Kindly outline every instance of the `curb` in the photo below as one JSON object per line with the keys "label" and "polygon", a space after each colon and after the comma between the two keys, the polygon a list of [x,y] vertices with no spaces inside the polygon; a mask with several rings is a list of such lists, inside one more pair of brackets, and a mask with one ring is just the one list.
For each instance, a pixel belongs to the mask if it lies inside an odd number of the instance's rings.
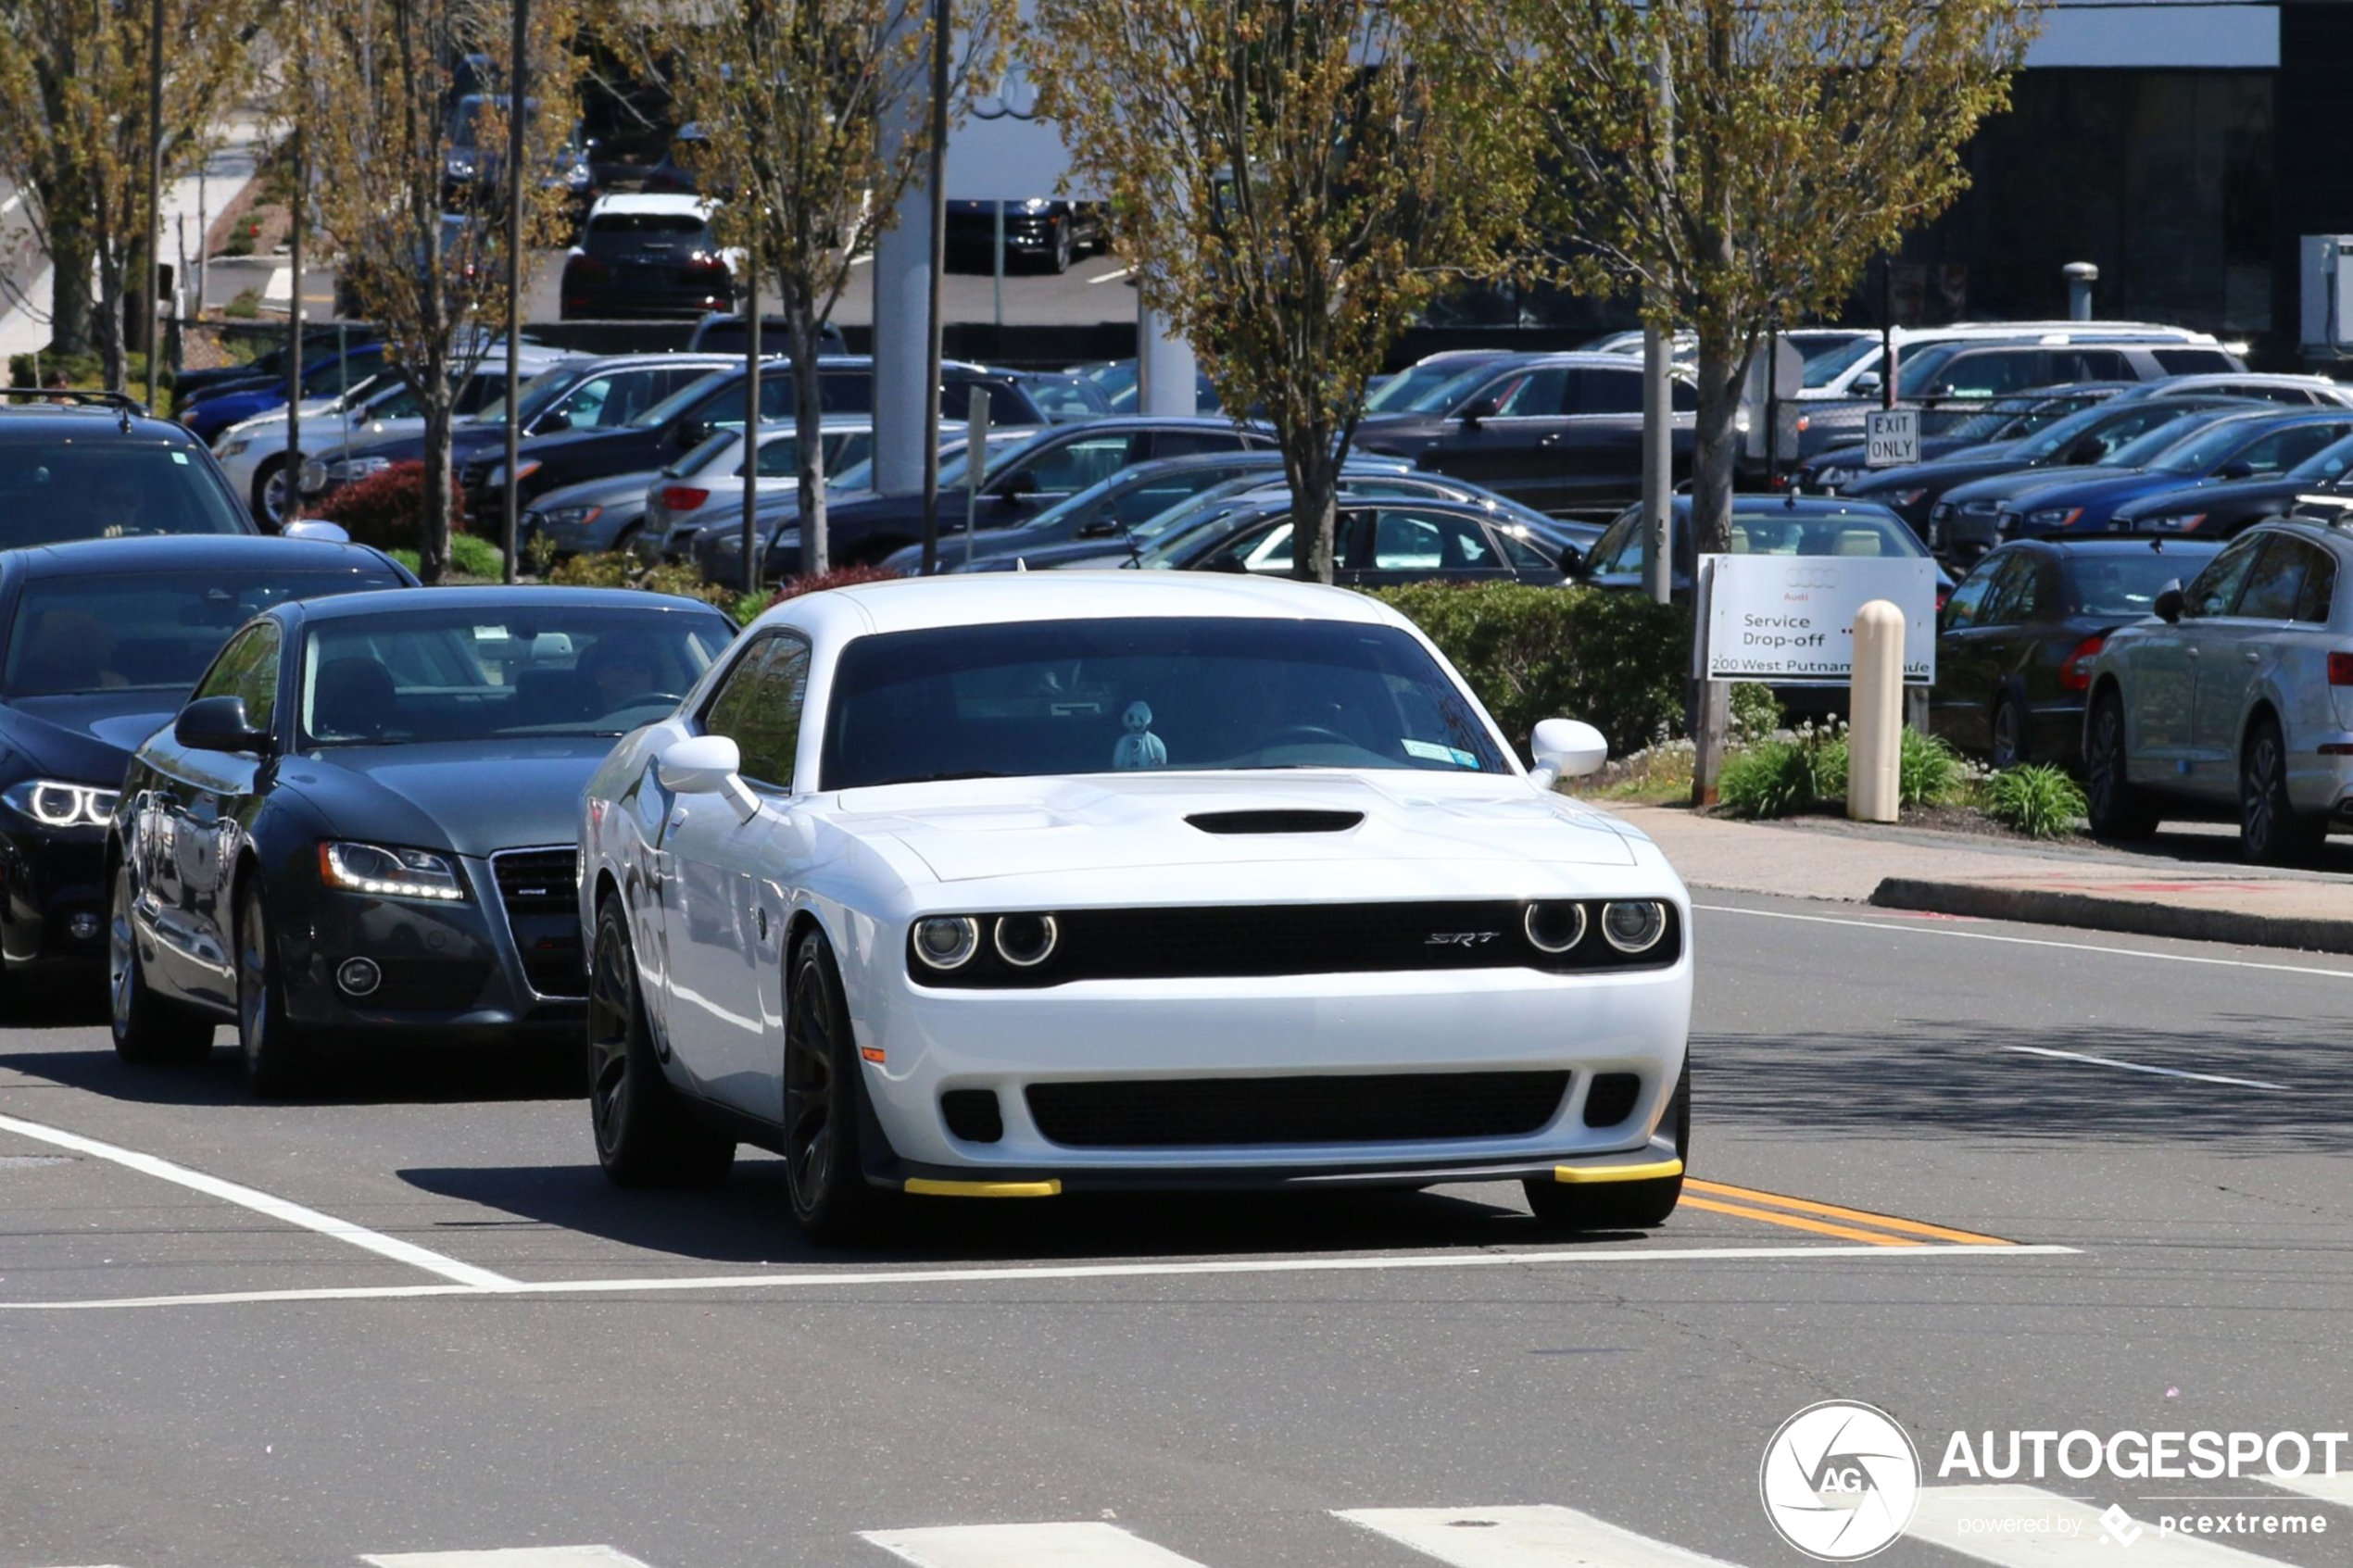
{"label": "curb", "polygon": [[2353,955],[2353,918],[2276,916],[2233,909],[2187,907],[2066,891],[2005,887],[1977,883],[1897,877],[1883,879],[1867,901],[1876,907],[2183,939]]}

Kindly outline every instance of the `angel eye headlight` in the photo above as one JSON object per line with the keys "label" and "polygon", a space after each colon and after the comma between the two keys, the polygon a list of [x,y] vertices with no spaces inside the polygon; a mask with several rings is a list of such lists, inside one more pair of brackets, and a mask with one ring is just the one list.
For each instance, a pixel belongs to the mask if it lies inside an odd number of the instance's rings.
{"label": "angel eye headlight", "polygon": [[915,922],[913,947],[916,955],[928,968],[942,972],[957,970],[968,963],[977,951],[979,941],[978,921],[967,916],[928,917]]}
{"label": "angel eye headlight", "polygon": [[103,825],[112,817],[119,797],[116,790],[65,781],[32,779],[10,787],[4,796],[8,805],[43,826],[52,828],[94,827]]}
{"label": "angel eye headlight", "polygon": [[1582,905],[1571,901],[1540,902],[1529,904],[1524,917],[1524,928],[1529,942],[1540,951],[1552,955],[1564,954],[1574,948],[1584,937],[1587,928],[1587,914]]}
{"label": "angel eye headlight", "polygon": [[1666,915],[1663,906],[1655,901],[1617,901],[1604,905],[1602,917],[1604,937],[1617,950],[1629,956],[1642,954],[1656,946],[1666,931]]}
{"label": "angel eye headlight", "polygon": [[1001,916],[995,922],[994,943],[997,953],[1007,964],[1023,969],[1032,968],[1051,958],[1058,940],[1058,925],[1052,914],[1022,913]]}

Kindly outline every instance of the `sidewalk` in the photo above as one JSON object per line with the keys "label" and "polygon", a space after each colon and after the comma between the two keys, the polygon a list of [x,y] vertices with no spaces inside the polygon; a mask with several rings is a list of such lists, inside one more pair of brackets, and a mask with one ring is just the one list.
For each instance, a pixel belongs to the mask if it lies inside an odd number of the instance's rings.
{"label": "sidewalk", "polygon": [[1832,819],[1799,819],[1770,825],[1701,816],[1684,809],[1629,806],[1612,811],[1653,837],[1691,886],[1703,888],[1874,904],[1881,907],[2133,934],[2353,954],[2353,880],[2340,875],[2197,862],[2105,849],[2062,848],[1925,830],[1876,828]]}

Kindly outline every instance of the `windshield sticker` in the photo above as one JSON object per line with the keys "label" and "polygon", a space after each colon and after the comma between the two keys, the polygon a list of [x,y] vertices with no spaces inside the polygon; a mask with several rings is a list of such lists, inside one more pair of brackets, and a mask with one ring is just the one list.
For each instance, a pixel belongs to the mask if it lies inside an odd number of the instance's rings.
{"label": "windshield sticker", "polygon": [[1129,704],[1124,715],[1125,734],[1115,744],[1112,766],[1116,771],[1160,769],[1168,765],[1165,744],[1150,731],[1153,714],[1148,704],[1139,700]]}
{"label": "windshield sticker", "polygon": [[190,460],[185,452],[174,451],[170,454],[173,462],[180,466],[187,466]]}
{"label": "windshield sticker", "polygon": [[1448,762],[1460,767],[1475,769],[1479,766],[1478,759],[1470,752],[1442,745],[1404,737],[1400,744],[1408,756],[1423,759]]}

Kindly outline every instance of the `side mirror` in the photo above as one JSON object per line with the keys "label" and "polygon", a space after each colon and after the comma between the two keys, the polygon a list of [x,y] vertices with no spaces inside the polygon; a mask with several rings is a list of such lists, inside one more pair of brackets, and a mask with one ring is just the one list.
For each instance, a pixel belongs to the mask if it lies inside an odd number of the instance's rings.
{"label": "side mirror", "polygon": [[1039,487],[1036,475],[1026,469],[1008,473],[993,486],[996,498],[1002,500],[1016,500],[1036,494]]}
{"label": "side mirror", "polygon": [[1248,569],[1239,556],[1232,551],[1223,551],[1202,564],[1201,570],[1232,573],[1246,573]]}
{"label": "side mirror", "polygon": [[2184,602],[2182,586],[2178,579],[2168,583],[2156,596],[2152,606],[2153,611],[2159,619],[2170,624],[2178,622],[2182,616]]}
{"label": "side mirror", "polygon": [[1120,531],[1116,520],[1109,518],[1100,518],[1083,524],[1076,532],[1076,537],[1082,539],[1093,539],[1112,536]]}
{"label": "side mirror", "polygon": [[1495,416],[1499,408],[1498,401],[1492,397],[1481,397],[1464,408],[1459,416],[1466,427],[1476,427],[1482,421]]}
{"label": "side mirror", "polygon": [[1857,397],[1878,396],[1883,389],[1885,381],[1878,371],[1864,371],[1856,376],[1850,384],[1852,395]]}
{"label": "side mirror", "polygon": [[1561,546],[1559,560],[1561,569],[1566,575],[1572,579],[1580,579],[1586,574],[1587,563],[1584,549],[1574,544],[1566,544]]}
{"label": "side mirror", "polygon": [[2224,481],[2238,481],[2252,477],[2255,471],[2253,465],[2243,459],[2234,459],[2221,466],[2216,471],[2216,478]]}
{"label": "side mirror", "polygon": [[1529,779],[1540,788],[1549,790],[1559,778],[1582,776],[1598,771],[1607,759],[1606,739],[1591,724],[1566,719],[1552,719],[1540,721],[1534,728],[1530,746],[1537,761]]}
{"label": "side mirror", "polygon": [[243,697],[233,696],[202,698],[187,704],[175,720],[173,733],[176,741],[187,749],[231,754],[266,754],[271,746],[271,735],[251,724]]}
{"label": "side mirror", "polygon": [[2097,436],[2084,436],[2070,446],[2059,460],[2066,466],[2085,466],[2096,464],[2108,454],[2109,448],[2107,443]]}
{"label": "side mirror", "polygon": [[279,533],[283,537],[342,544],[350,543],[350,535],[341,525],[321,520],[297,518],[281,523]]}
{"label": "side mirror", "polygon": [[573,425],[568,413],[559,408],[550,410],[542,415],[534,426],[533,434],[552,434],[571,431]]}
{"label": "side mirror", "polygon": [[724,735],[699,735],[674,742],[659,755],[656,776],[664,789],[677,796],[717,795],[726,799],[745,821],[758,810],[758,798],[739,776],[740,751],[736,742]]}

